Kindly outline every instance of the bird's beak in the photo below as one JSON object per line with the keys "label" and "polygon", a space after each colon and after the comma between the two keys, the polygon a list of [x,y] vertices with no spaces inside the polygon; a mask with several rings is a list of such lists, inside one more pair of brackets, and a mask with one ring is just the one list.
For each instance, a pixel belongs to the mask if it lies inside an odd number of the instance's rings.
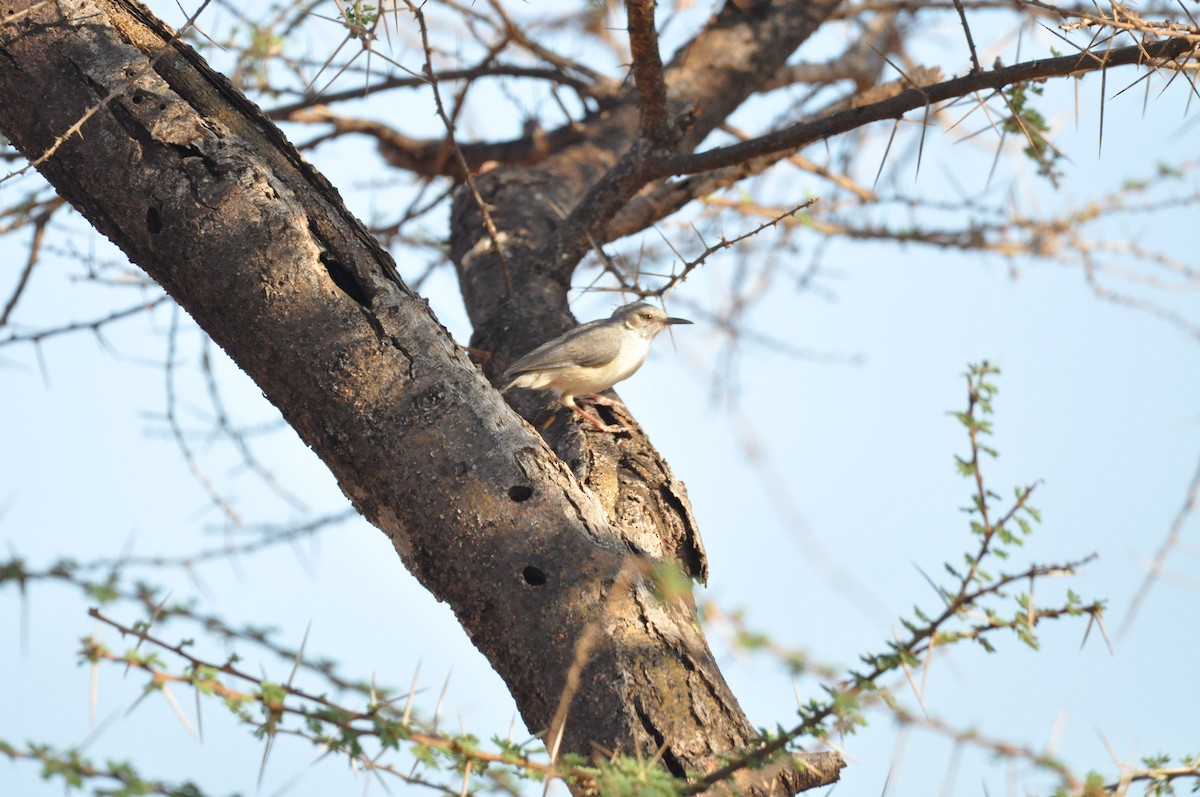
{"label": "bird's beak", "polygon": [[669,317],[664,320],[664,324],[669,325],[689,324],[689,325],[694,323],[689,320],[681,318]]}

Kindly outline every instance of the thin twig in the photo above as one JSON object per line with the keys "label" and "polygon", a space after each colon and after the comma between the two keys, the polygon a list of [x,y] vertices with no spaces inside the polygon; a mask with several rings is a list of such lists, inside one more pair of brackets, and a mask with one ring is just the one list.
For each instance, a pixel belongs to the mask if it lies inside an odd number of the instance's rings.
{"label": "thin twig", "polygon": [[1130,628],[1150,590],[1162,571],[1166,558],[1178,542],[1183,528],[1188,518],[1200,505],[1200,462],[1187,491],[1183,504],[1173,521],[1166,537],[1161,544],[1150,567],[1131,604],[1129,609],[1116,635],[1121,639]]}
{"label": "thin twig", "polygon": [[480,212],[488,235],[499,262],[506,298],[513,298],[513,287],[509,261],[502,237],[492,217],[489,205],[484,200],[480,193],[462,152],[455,138],[455,124],[445,110],[438,87],[438,80],[432,64],[432,49],[430,45],[426,23],[421,7],[408,0],[403,0],[418,23],[425,57],[423,73],[431,88],[437,111],[447,131],[447,141],[463,172],[464,180]]}

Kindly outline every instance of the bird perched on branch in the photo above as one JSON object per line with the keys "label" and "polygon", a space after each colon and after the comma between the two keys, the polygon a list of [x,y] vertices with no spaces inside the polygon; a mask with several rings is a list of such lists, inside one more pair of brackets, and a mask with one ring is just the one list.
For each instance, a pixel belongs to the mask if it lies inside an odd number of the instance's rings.
{"label": "bird perched on branch", "polygon": [[550,388],[558,394],[561,402],[601,431],[611,432],[626,431],[624,426],[606,424],[577,405],[574,397],[588,395],[595,404],[620,407],[620,403],[597,394],[634,374],[646,359],[651,342],[656,335],[671,325],[693,323],[687,319],[669,317],[661,308],[642,302],[636,302],[619,307],[610,317],[585,323],[538,347],[512,364],[502,376],[507,383],[502,390],[518,387],[531,389]]}

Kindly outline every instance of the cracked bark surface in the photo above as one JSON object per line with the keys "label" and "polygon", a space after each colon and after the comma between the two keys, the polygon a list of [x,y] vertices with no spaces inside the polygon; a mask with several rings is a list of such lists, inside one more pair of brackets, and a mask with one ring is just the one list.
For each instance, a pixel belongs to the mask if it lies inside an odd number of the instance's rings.
{"label": "cracked bark surface", "polygon": [[[685,491],[641,434],[579,438],[571,426],[548,436],[561,458],[504,403],[415,294],[402,283],[390,258],[342,204],[337,193],[262,114],[140,5],[118,0],[6,1],[0,36],[0,128],[30,160],[56,147],[38,168],[57,190],[166,289],[259,385],[303,440],[323,459],[358,510],[389,536],[405,565],[438,599],[450,603],[463,627],[507,683],[529,728],[555,736],[566,677],[585,637],[591,648],[561,729],[565,751],[655,755],[677,776],[704,773],[757,740],[711,657],[687,596],[660,599],[640,562],[676,556],[702,576],[704,558]],[[567,274],[546,274],[529,257],[513,267],[524,303],[517,307],[494,290],[495,262],[477,237],[457,230],[470,222],[470,206],[458,203],[452,244],[479,339],[505,358],[564,323]],[[489,196],[532,191],[572,204],[617,159],[636,123],[636,109],[627,105],[596,121],[596,135],[532,174],[510,171],[485,176]],[[835,780],[842,761],[820,753],[743,783],[746,793],[791,793]],[[559,217],[539,203],[528,217],[502,201],[503,230],[516,251],[537,252],[556,234]],[[94,107],[80,134],[58,139]],[[500,319],[531,319],[511,330]]]}

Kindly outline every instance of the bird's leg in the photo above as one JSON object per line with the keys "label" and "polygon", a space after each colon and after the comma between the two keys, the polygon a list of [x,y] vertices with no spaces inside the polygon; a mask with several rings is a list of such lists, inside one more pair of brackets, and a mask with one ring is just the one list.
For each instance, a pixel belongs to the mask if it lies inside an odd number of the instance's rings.
{"label": "bird's leg", "polygon": [[609,425],[604,423],[599,419],[576,405],[573,396],[562,396],[563,404],[581,416],[596,428],[601,431],[608,432],[615,432],[630,431],[625,427],[618,424]]}
{"label": "bird's leg", "polygon": [[599,405],[626,409],[625,405],[618,400],[610,398],[601,394],[597,393],[587,395],[587,398],[594,403]]}

